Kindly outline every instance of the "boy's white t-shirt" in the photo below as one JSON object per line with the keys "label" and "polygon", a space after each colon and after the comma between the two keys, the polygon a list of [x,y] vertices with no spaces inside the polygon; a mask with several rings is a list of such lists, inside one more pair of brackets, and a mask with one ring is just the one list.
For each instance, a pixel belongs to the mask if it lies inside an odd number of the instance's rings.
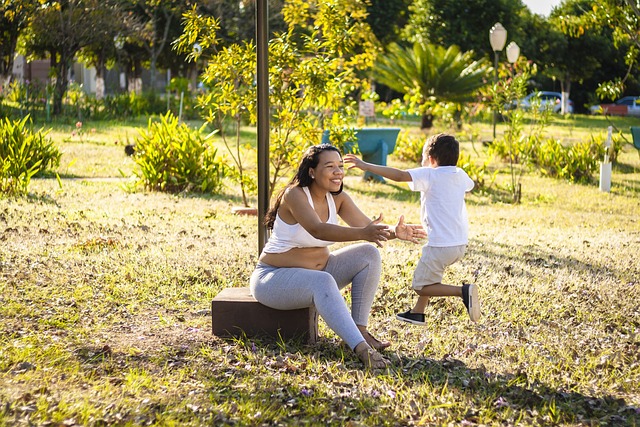
{"label": "boy's white t-shirt", "polygon": [[421,191],[421,222],[428,235],[428,241],[427,246],[438,247],[448,247],[468,244],[468,222],[465,201],[465,193],[473,189],[474,183],[465,171],[455,166],[439,166],[435,168],[427,167],[414,168],[407,171],[413,179],[409,184],[411,191]]}

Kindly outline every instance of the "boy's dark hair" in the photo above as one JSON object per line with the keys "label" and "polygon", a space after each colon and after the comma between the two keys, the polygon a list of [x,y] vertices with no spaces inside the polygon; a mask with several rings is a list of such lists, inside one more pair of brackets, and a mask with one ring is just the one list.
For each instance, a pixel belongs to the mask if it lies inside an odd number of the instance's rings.
{"label": "boy's dark hair", "polygon": [[439,166],[456,166],[459,158],[459,143],[453,135],[441,133],[430,137],[426,142],[425,153],[436,161]]}

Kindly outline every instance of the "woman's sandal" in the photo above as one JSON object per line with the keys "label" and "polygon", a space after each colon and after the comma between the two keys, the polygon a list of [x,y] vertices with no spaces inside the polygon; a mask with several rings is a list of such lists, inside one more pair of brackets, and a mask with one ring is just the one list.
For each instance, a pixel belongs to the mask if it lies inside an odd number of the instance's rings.
{"label": "woman's sandal", "polygon": [[382,356],[382,355],[365,343],[361,343],[356,347],[362,347],[358,350],[354,349],[355,353],[362,362],[367,369],[382,369],[386,368],[390,365],[390,361]]}
{"label": "woman's sandal", "polygon": [[366,329],[362,330],[361,328],[360,332],[362,333],[363,337],[369,346],[378,351],[384,350],[392,345],[389,341],[381,341],[372,336]]}

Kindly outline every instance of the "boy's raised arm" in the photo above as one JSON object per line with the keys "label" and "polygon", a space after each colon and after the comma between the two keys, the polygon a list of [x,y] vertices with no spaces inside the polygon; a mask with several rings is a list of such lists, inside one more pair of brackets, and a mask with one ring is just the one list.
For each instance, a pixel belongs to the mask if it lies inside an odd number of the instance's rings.
{"label": "boy's raised arm", "polygon": [[368,163],[363,161],[363,160],[352,154],[346,154],[343,158],[343,162],[349,165],[348,169],[357,168],[379,175],[397,182],[407,182],[412,181],[412,177],[407,171],[395,168]]}

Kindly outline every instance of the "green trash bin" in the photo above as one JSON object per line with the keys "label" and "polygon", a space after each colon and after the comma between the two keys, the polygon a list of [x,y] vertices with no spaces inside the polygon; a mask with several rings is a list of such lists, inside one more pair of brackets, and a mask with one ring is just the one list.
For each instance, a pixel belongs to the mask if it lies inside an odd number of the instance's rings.
{"label": "green trash bin", "polygon": [[635,148],[639,150],[639,156],[640,154],[640,127],[632,126],[631,125],[630,129],[632,136],[633,144]]}
{"label": "green trash bin", "polygon": [[[401,129],[399,128],[364,128],[356,130],[356,141],[358,148],[363,160],[369,163],[385,166],[387,165],[387,156],[394,151],[398,135]],[[385,181],[383,177],[366,171],[363,179],[384,183]],[[322,143],[330,143],[329,132],[325,131],[322,137]],[[351,143],[347,142],[347,146]]]}

